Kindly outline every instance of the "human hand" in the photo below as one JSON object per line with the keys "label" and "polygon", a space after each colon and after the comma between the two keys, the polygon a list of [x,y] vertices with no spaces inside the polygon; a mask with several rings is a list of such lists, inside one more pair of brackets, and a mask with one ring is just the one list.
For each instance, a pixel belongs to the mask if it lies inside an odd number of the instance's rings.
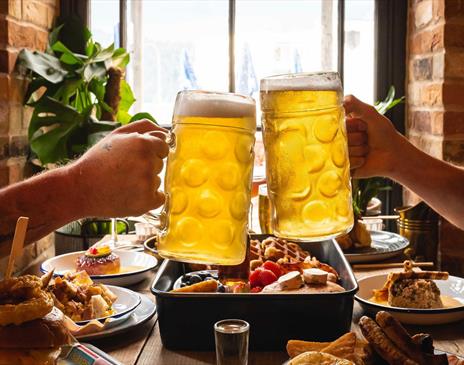
{"label": "human hand", "polygon": [[400,154],[399,150],[404,140],[404,138],[398,133],[389,119],[378,113],[374,107],[362,102],[352,95],[347,95],[344,100],[348,138],[350,163],[352,171],[352,176],[358,178],[365,178],[375,176],[384,176],[389,177],[397,162],[397,158]]}
{"label": "human hand", "polygon": [[76,185],[71,193],[79,194],[82,205],[82,215],[89,216],[118,217],[142,214],[163,204],[165,199],[164,194],[158,191],[160,184],[159,174],[163,167],[163,160],[168,154],[169,149],[166,141],[167,131],[147,120],[143,120],[126,125],[115,130],[100,141],[69,167]]}

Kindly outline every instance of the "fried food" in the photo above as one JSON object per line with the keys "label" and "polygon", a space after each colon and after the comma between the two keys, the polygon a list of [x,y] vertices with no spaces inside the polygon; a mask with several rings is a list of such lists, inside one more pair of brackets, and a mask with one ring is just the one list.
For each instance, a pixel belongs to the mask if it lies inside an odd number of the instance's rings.
{"label": "fried food", "polygon": [[390,365],[404,364],[413,365],[448,365],[448,360],[446,354],[437,355],[433,354],[433,342],[430,336],[425,334],[421,334],[411,337],[398,321],[392,317],[389,313],[381,311],[377,314],[376,319],[377,323],[373,320],[367,317],[362,317],[359,323],[363,334],[379,355]]}
{"label": "fried food", "polygon": [[369,345],[366,341],[359,339],[352,331],[331,342],[315,342],[292,340],[288,341],[287,346],[287,352],[290,357],[293,358],[301,354],[309,351],[313,351],[325,353],[335,356],[339,358],[351,361],[357,365],[368,365],[372,356],[372,352]]}
{"label": "fried food", "polygon": [[364,336],[373,347],[378,354],[391,365],[418,365],[417,362],[409,358],[392,342],[375,321],[368,317],[364,316],[359,320],[359,325]]}
{"label": "fried food", "polygon": [[51,311],[53,307],[53,300],[50,294],[43,290],[41,279],[36,276],[30,275],[10,278],[0,281],[0,325],[3,326],[11,324],[19,325],[25,322],[43,317]]}
{"label": "fried food", "polygon": [[365,225],[363,223],[356,219],[353,227],[351,231],[347,234],[342,235],[336,238],[337,242],[343,250],[348,250],[354,247],[355,248],[370,247],[372,242],[371,236]]}
{"label": "fried food", "polygon": [[75,273],[69,273],[62,277],[57,277],[51,281],[47,289],[52,295],[55,306],[74,321],[80,321],[94,319],[108,316],[114,314],[113,304],[118,297],[113,293],[103,284],[94,283],[85,271]]}
{"label": "fried food", "polygon": [[171,292],[216,292],[218,287],[218,282],[215,280],[207,280],[198,283],[183,287],[176,289],[171,290]]}
{"label": "fried food", "polygon": [[301,354],[294,358],[290,361],[289,365],[355,365],[354,363],[348,360],[342,359],[326,353],[320,352],[311,351],[307,352]]}

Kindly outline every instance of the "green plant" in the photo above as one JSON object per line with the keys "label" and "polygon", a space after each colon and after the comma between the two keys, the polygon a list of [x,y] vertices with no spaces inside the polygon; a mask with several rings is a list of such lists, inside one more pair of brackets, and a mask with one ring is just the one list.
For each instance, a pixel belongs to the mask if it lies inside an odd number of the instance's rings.
{"label": "green plant", "polygon": [[[23,102],[34,109],[29,126],[28,135],[32,152],[36,154],[42,165],[64,162],[80,155],[105,134],[122,124],[147,117],[155,122],[153,117],[147,113],[141,113],[131,116],[129,110],[135,100],[132,90],[122,76],[122,71],[129,62],[129,55],[124,48],[115,48],[113,44],[105,48],[93,40],[90,32],[77,18],[68,18],[49,34],[49,46],[45,52],[31,51],[23,48],[18,57],[18,69],[31,79]],[[113,94],[112,100],[107,98]]]}
{"label": "green plant", "polygon": [[[353,199],[353,207],[355,215],[360,216],[366,214],[367,206],[371,199],[377,196],[379,192],[391,190],[391,186],[385,184],[385,178],[376,177],[365,179],[353,179],[352,193]],[[385,99],[376,103],[375,107],[380,114],[385,114],[386,112],[404,101],[404,96],[395,99],[395,90],[394,86],[391,86]]]}

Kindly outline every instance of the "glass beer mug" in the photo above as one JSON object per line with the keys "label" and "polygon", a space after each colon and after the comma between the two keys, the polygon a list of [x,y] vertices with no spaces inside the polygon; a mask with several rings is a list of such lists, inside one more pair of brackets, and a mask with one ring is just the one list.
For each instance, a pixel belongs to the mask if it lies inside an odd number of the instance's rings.
{"label": "glass beer mug", "polygon": [[337,236],[350,230],[353,224],[353,218],[349,161],[346,131],[342,101],[342,87],[337,73],[317,73],[313,74],[296,74],[273,76],[261,80],[261,89],[260,93],[262,113],[263,137],[266,156],[268,193],[271,200],[273,209],[272,226],[274,234],[281,237],[303,241],[315,241]]}
{"label": "glass beer mug", "polygon": [[167,163],[165,181],[166,202],[161,219],[161,230],[158,246],[159,254],[165,258],[186,262],[225,265],[238,265],[246,258],[247,226],[252,180],[256,123],[255,114],[255,102],[252,98],[234,94],[197,91],[183,91],[178,93],[174,110],[170,147]]}

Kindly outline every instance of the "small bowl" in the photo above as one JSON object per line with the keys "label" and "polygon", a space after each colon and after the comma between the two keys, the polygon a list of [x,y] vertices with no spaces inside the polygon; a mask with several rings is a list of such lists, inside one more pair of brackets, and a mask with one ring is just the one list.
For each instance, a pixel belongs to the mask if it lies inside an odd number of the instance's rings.
{"label": "small bowl", "polygon": [[160,261],[164,259],[159,255],[159,254],[156,247],[157,245],[158,240],[158,236],[155,236],[145,240],[144,244],[144,252],[155,257],[156,259]]}

